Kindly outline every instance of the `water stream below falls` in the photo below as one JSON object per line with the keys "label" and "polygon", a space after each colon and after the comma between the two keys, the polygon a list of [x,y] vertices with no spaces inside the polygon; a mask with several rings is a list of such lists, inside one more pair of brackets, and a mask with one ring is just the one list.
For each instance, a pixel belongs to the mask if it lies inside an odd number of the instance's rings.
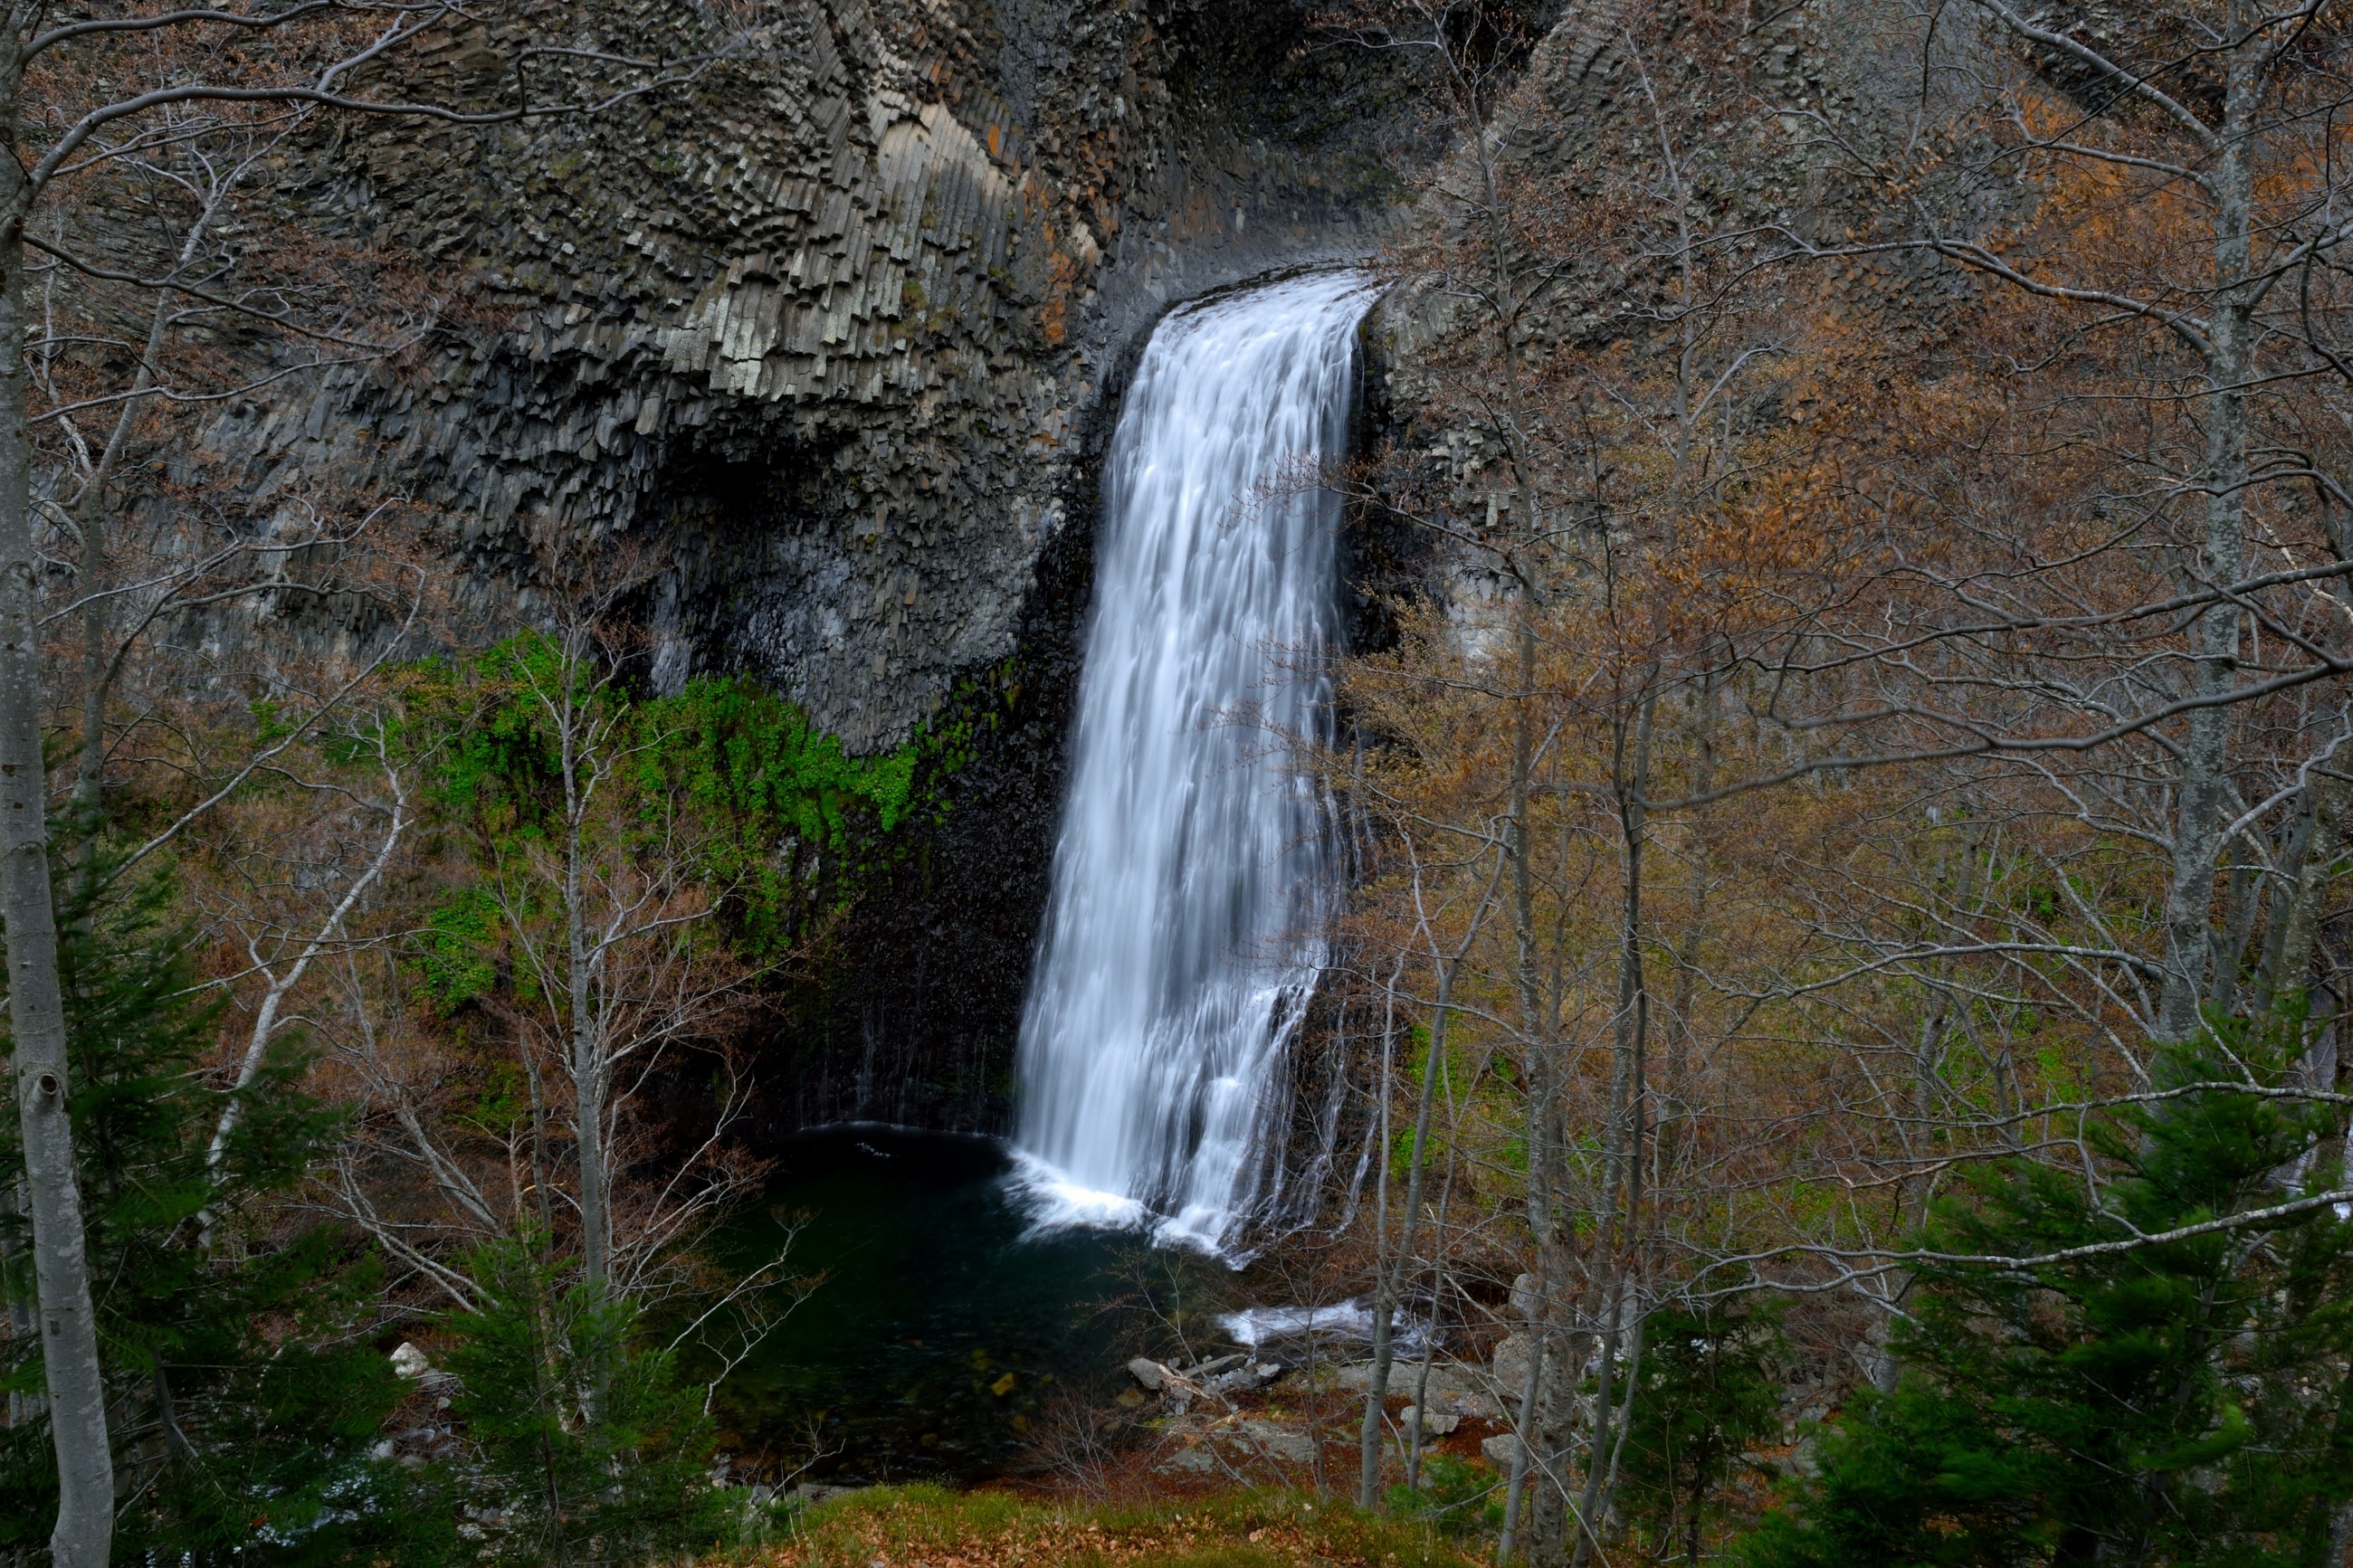
{"label": "water stream below falls", "polygon": [[1361,273],[1302,276],[1179,308],[1155,329],[1127,394],[1106,462],[1094,604],[1086,637],[1064,821],[1055,852],[1050,900],[1019,1039],[1019,1149],[1050,1221],[1151,1226],[1160,1238],[1223,1251],[1244,1219],[1276,1201],[1282,1178],[1282,1054],[1313,991],[1335,889],[1325,805],[1293,755],[1330,736],[1324,658],[1335,637],[1338,498],[1317,483],[1324,466],[1345,456],[1356,377],[1354,333],[1376,290]]}

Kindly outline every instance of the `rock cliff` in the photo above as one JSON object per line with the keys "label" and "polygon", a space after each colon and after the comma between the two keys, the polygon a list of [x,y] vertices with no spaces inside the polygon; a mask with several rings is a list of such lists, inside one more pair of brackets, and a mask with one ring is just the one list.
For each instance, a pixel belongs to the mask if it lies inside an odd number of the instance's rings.
{"label": "rock cliff", "polygon": [[[658,685],[711,668],[758,671],[860,751],[902,739],[965,672],[1008,656],[1042,556],[1091,509],[1090,456],[1126,357],[1167,302],[1291,263],[1365,254],[1377,240],[1398,128],[1366,61],[1298,54],[1297,8],[1209,0],[765,0],[747,50],[688,84],[586,113],[480,132],[394,120],[353,126],[301,165],[290,194],[328,213],[354,243],[425,258],[470,326],[439,333],[419,374],[363,365],[224,413],[206,438],[258,494],[319,480],[406,496],[437,515],[464,605],[490,628],[530,615],[533,532],[646,539],[669,564],[643,614],[655,630]],[[424,62],[446,93],[498,78],[530,37],[597,36],[607,48],[657,53],[673,35],[669,11],[646,0],[572,0],[508,11]]]}

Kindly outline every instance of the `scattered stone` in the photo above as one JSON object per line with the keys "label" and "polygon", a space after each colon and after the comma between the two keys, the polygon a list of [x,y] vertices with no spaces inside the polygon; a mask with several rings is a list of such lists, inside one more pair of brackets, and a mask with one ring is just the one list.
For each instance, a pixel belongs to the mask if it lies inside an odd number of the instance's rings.
{"label": "scattered stone", "polygon": [[1310,1463],[1315,1457],[1314,1440],[1306,1433],[1271,1422],[1253,1420],[1241,1423],[1241,1432],[1256,1447],[1270,1457],[1293,1463]]}
{"label": "scattered stone", "polygon": [[[1422,1389],[1423,1401],[1432,1412],[1482,1420],[1499,1420],[1508,1405],[1491,1385],[1491,1375],[1482,1369],[1463,1367],[1458,1363],[1443,1363],[1431,1366],[1425,1386],[1419,1364],[1393,1363],[1387,1387],[1389,1397],[1414,1398],[1418,1386]],[[1333,1380],[1338,1387],[1362,1394],[1369,1388],[1372,1366],[1368,1362],[1339,1368]]]}
{"label": "scattered stone", "polygon": [[393,1369],[401,1377],[410,1379],[423,1378],[432,1370],[428,1360],[421,1349],[410,1342],[405,1341],[391,1352],[389,1359]]}
{"label": "scattered stone", "polygon": [[1527,1333],[1518,1332],[1505,1337],[1496,1347],[1488,1376],[1492,1393],[1508,1406],[1516,1405],[1524,1392],[1530,1367],[1533,1342]]}
{"label": "scattered stone", "polygon": [[1180,1448],[1155,1468],[1160,1473],[1177,1474],[1208,1475],[1219,1472],[1223,1468],[1214,1454],[1205,1445]]}
{"label": "scattered stone", "polygon": [[1250,1363],[1221,1372],[1205,1380],[1205,1386],[1222,1392],[1247,1391],[1263,1387],[1280,1379],[1289,1368],[1279,1363]]}
{"label": "scattered stone", "polygon": [[1398,1417],[1400,1428],[1409,1438],[1417,1426],[1420,1426],[1429,1434],[1439,1436],[1451,1435],[1458,1429],[1461,1417],[1456,1414],[1434,1409],[1425,1414],[1416,1405],[1407,1405]]}

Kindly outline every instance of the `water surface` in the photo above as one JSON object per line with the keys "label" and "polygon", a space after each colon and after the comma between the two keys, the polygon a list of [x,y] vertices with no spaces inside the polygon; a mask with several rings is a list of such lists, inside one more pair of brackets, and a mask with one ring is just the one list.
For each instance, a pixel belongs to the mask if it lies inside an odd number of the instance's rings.
{"label": "water surface", "polygon": [[971,1479],[1022,1468],[1029,1461],[1041,1418],[1059,1392],[1101,1396],[1116,1385],[1120,1323],[1115,1311],[1139,1237],[1068,1227],[1034,1235],[1030,1210],[1007,1182],[1012,1162],[994,1139],[860,1127],[805,1133],[787,1143],[762,1208],[738,1219],[721,1237],[724,1261],[747,1268],[773,1253],[795,1215],[803,1216],[790,1253],[795,1272],[823,1279],[791,1316],[723,1385],[715,1408],[732,1451],[797,1466],[817,1450],[829,1450],[803,1479],[846,1482],[923,1478]]}

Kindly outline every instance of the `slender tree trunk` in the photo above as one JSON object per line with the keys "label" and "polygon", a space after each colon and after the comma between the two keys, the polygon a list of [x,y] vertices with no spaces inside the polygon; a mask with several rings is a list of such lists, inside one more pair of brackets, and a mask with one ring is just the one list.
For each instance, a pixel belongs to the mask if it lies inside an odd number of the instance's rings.
{"label": "slender tree trunk", "polygon": [[581,910],[578,866],[580,851],[575,842],[566,863],[566,893],[573,1019],[573,1069],[577,1106],[575,1134],[578,1160],[584,1268],[587,1280],[601,1286],[610,1279],[608,1186],[603,1142],[606,1072]]}
{"label": "slender tree trunk", "polygon": [[[2251,254],[2253,127],[2265,39],[2246,37],[2247,5],[2233,0],[2230,34],[2246,40],[2231,52],[2224,122],[2207,190],[2213,207],[2213,302],[2210,312],[2207,408],[2209,451],[2204,478],[2206,522],[2200,571],[2211,587],[2230,584],[2243,573],[2248,427],[2247,386],[2252,360],[2253,303],[2247,277]],[[2227,788],[2233,709],[2224,700],[2236,683],[2242,615],[2236,603],[2217,602],[2201,612],[2193,632],[2194,694],[2207,702],[2190,715],[2179,771],[2172,873],[2165,907],[2166,947],[2157,1036],[2164,1041],[2189,1040],[2200,1027],[2222,807]]]}
{"label": "slender tree trunk", "polygon": [[[5,931],[16,1092],[22,1128],[45,1373],[61,1500],[51,1546],[55,1568],[104,1568],[111,1553],[113,1475],[69,1110],[67,1047],[47,832],[40,672],[35,610],[37,560],[30,512],[30,448],[24,367],[24,178],[13,158],[0,163],[0,922]],[[12,100],[0,108],[13,126],[22,60],[0,56],[0,79]],[[0,48],[14,57],[18,37],[12,24]]]}
{"label": "slender tree trunk", "polygon": [[1444,1056],[1455,963],[1441,963],[1438,978],[1430,1043],[1419,1090],[1399,1240],[1389,1268],[1384,1270],[1375,1304],[1373,1328],[1373,1361],[1360,1436],[1360,1506],[1369,1510],[1377,1505],[1381,1430],[1392,1352],[1392,1322],[1410,1263],[1422,1200],[1426,1152],[1439,1074]]}
{"label": "slender tree trunk", "polygon": [[[1457,1167],[1453,1151],[1459,1133],[1459,1116],[1451,1133],[1446,1173],[1433,1220],[1430,1324],[1417,1373],[1414,1398],[1417,1419],[1409,1436],[1405,1483],[1410,1489],[1418,1489],[1426,1434],[1429,1429],[1428,1392],[1439,1337],[1436,1331],[1446,1288],[1446,1230]],[[1453,1101],[1450,1086],[1450,1108]]]}
{"label": "slender tree trunk", "polygon": [[571,1032],[571,1071],[575,1091],[575,1136],[585,1278],[594,1287],[609,1281],[609,1194],[603,1139],[607,1065],[587,932],[582,883],[587,797],[578,773],[587,759],[580,755],[588,716],[581,712],[577,692],[584,659],[567,637],[558,676],[565,685],[558,699],[564,729],[562,738],[566,837],[563,870]]}
{"label": "slender tree trunk", "polygon": [[[1647,836],[1646,794],[1655,703],[1645,694],[1636,712],[1630,759],[1625,753],[1624,724],[1620,722],[1615,769],[1620,781],[1618,807],[1623,858],[1619,991],[1608,1154],[1599,1245],[1611,1258],[1608,1323],[1602,1334],[1600,1383],[1595,1402],[1572,1564],[1580,1568],[1599,1544],[1595,1517],[1604,1494],[1605,1447],[1610,1441],[1614,1414],[1611,1394],[1618,1350],[1633,1287],[1638,1220],[1642,1194],[1648,1006],[1647,981],[1641,949],[1643,935],[1642,878]],[[1633,1331],[1640,1333],[1639,1307]],[[1645,688],[1655,672],[1645,672]]]}
{"label": "slender tree trunk", "polygon": [[548,1117],[545,1089],[536,1050],[527,1040],[521,1053],[525,1068],[527,1088],[531,1100],[532,1129],[531,1137],[533,1189],[540,1216],[540,1245],[543,1251],[553,1246],[554,1230],[554,1204],[548,1147]]}
{"label": "slender tree trunk", "polygon": [[2348,802],[2353,802],[2353,781],[2325,774],[2316,781],[2313,825],[2283,920],[2270,972],[2263,977],[2263,1005],[2267,1010],[2279,996],[2303,994],[2307,986],[2313,949],[2317,936],[2322,897],[2341,848]]}
{"label": "slender tree trunk", "polygon": [[[107,492],[142,401],[154,384],[153,367],[161,353],[169,320],[170,294],[159,292],[129,397],[125,397],[76,505],[76,520],[81,533],[79,567],[75,586],[79,596],[82,636],[82,729],[74,800],[90,838],[87,850],[95,852],[95,820],[100,799],[105,748],[103,722],[110,662],[107,649],[108,604],[101,588],[106,565]],[[205,229],[201,222],[189,237],[180,257],[183,267],[191,258]]]}
{"label": "slender tree trunk", "polygon": [[1548,1292],[1543,1271],[1545,1252],[1538,1249],[1538,1271],[1532,1277],[1535,1308],[1523,1328],[1529,1341],[1529,1364],[1516,1408],[1513,1460],[1507,1482],[1504,1519],[1498,1542],[1498,1563],[1507,1563],[1514,1553],[1523,1511],[1525,1484],[1529,1475],[1534,1429],[1543,1380],[1545,1337],[1541,1331]]}

